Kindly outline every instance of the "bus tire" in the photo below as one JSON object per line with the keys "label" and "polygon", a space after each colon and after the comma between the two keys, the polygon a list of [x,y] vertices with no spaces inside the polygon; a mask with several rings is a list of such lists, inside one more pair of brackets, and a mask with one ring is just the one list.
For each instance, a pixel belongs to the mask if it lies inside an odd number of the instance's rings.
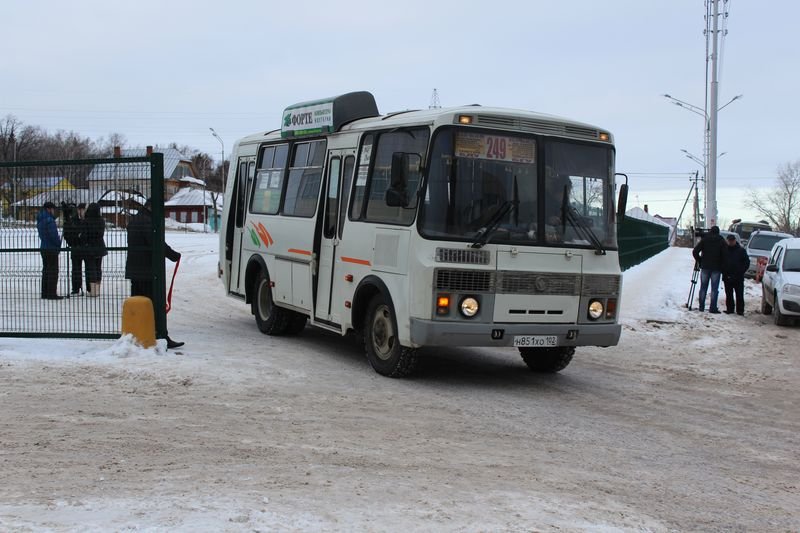
{"label": "bus tire", "polygon": [[279,335],[284,334],[288,326],[290,316],[288,310],[276,306],[272,297],[272,293],[268,277],[262,269],[254,281],[252,296],[252,309],[258,328],[262,333],[270,335]]}
{"label": "bus tire", "polygon": [[306,325],[308,317],[302,313],[294,312],[289,312],[291,313],[286,330],[286,335],[297,335],[301,333],[304,329]]}
{"label": "bus tire", "polygon": [[371,300],[368,306],[364,325],[363,334],[366,356],[373,369],[379,374],[389,377],[405,377],[411,375],[416,368],[417,360],[417,353],[416,349],[405,347],[401,345],[397,336],[397,326],[396,317],[391,304],[386,300],[382,294],[377,294]]}
{"label": "bus tire", "polygon": [[571,361],[575,352],[575,348],[571,346],[567,347],[536,348],[528,347],[521,347],[519,350],[523,360],[532,371],[546,373],[555,373],[560,371],[567,367]]}

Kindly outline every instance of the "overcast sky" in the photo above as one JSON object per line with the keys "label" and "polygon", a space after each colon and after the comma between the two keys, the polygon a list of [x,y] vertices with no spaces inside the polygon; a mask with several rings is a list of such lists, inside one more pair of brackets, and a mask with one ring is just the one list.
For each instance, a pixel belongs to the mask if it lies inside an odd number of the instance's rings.
{"label": "overcast sky", "polygon": [[[11,113],[26,123],[52,130],[72,130],[94,139],[116,131],[125,135],[131,146],[187,144],[220,158],[220,143],[208,132],[211,126],[225,139],[226,158],[235,139],[254,132],[279,128],[282,109],[293,103],[364,89],[374,93],[381,112],[429,107],[434,87],[443,107],[474,103],[551,113],[606,128],[616,136],[617,170],[630,174],[631,196],[629,206],[648,203],[653,212],[676,217],[690,188],[689,174],[700,168],[679,150],[702,156],[703,118],[667,102],[664,92],[703,108],[705,87],[704,0],[442,1],[405,0],[397,3],[355,0],[274,2],[259,0],[136,2],[29,0],[4,0],[2,10],[4,52],[0,56],[0,117]],[[773,185],[778,165],[800,159],[800,120],[797,22],[800,18],[800,1],[728,0],[727,34],[721,51],[720,106],[738,94],[745,95],[719,113],[719,150],[718,189],[721,221],[747,214],[740,201],[745,187]]]}

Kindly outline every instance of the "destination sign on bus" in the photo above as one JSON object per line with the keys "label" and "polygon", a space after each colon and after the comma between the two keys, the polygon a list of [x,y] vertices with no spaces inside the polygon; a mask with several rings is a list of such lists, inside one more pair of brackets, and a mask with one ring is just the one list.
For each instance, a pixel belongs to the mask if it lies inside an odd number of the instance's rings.
{"label": "destination sign on bus", "polygon": [[493,160],[522,163],[533,163],[535,159],[535,141],[532,139],[467,132],[458,132],[456,136],[455,149],[456,157]]}
{"label": "destination sign on bus", "polygon": [[291,108],[287,109],[284,113],[281,131],[282,137],[299,136],[326,133],[333,131],[333,102],[326,102],[307,106]]}

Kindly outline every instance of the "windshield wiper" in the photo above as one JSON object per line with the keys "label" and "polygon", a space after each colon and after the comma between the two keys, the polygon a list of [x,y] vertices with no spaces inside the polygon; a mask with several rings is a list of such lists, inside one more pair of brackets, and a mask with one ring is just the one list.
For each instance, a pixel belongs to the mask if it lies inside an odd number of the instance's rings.
{"label": "windshield wiper", "polygon": [[565,218],[576,231],[581,238],[590,242],[594,246],[596,255],[605,255],[606,251],[600,240],[590,227],[586,226],[579,220],[574,209],[571,206],[565,205],[561,207],[564,212]]}
{"label": "windshield wiper", "polygon": [[472,248],[480,248],[486,244],[491,235],[498,226],[504,217],[515,207],[515,202],[508,200],[501,204],[486,224],[477,231],[475,240],[471,245]]}

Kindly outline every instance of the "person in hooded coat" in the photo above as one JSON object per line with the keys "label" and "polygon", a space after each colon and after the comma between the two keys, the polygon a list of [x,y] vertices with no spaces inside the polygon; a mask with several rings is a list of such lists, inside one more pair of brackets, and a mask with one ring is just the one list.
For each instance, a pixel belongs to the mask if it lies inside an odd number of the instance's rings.
{"label": "person in hooded coat", "polygon": [[105,221],[102,217],[99,205],[95,203],[90,203],[86,210],[85,216],[82,222],[83,250],[83,255],[86,265],[87,291],[89,296],[99,297],[102,275],[102,262],[107,253],[107,247],[104,239]]}
{"label": "person in hooded coat", "polygon": [[[137,214],[130,218],[127,228],[127,240],[128,252],[125,269],[125,277],[131,281],[131,296],[144,296],[153,300],[153,247],[152,214],[150,210],[151,200],[147,199],[145,205],[138,210]],[[164,242],[164,250],[166,258],[176,263],[182,255]],[[176,348],[182,346],[184,342],[173,341],[167,334],[167,348]]]}

